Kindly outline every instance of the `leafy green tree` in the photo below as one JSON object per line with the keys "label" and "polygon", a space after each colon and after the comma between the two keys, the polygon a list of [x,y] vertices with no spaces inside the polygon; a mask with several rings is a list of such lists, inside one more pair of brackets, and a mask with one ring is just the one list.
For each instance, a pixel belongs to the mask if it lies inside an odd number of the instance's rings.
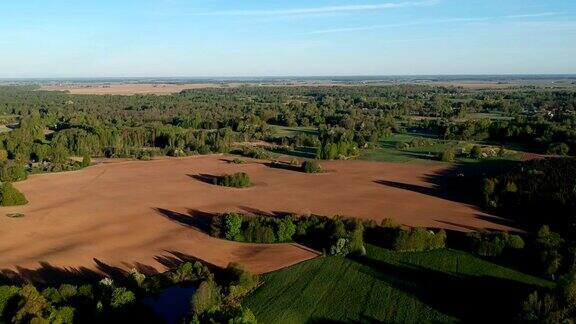
{"label": "leafy green tree", "polygon": [[0,286],[0,317],[1,315],[0,320],[2,320],[2,317],[8,317],[9,320],[9,316],[5,312],[10,305],[9,305],[14,299],[18,297],[21,288],[14,286]]}
{"label": "leafy green tree", "polygon": [[43,297],[33,285],[28,284],[23,286],[19,293],[20,299],[18,305],[18,310],[14,316],[12,321],[16,323],[20,323],[37,320],[41,320],[45,319],[46,312],[50,309],[50,303]]}
{"label": "leafy green tree", "polygon": [[234,301],[238,301],[242,297],[246,295],[250,292],[255,288],[256,288],[259,282],[259,277],[246,270],[244,267],[239,264],[235,263],[230,263],[226,269],[226,275],[227,273],[229,283],[228,288],[228,293],[225,299],[229,302]]}
{"label": "leafy green tree", "polygon": [[197,290],[194,295],[191,301],[191,310],[193,314],[200,315],[208,311],[216,309],[220,306],[221,300],[220,293],[218,288],[215,282],[211,280],[207,280],[202,282]]}
{"label": "leafy green tree", "polygon": [[237,313],[233,315],[235,316],[229,316],[231,317],[228,322],[230,324],[256,324],[257,320],[255,316],[252,311],[248,308],[241,308],[235,312]]}
{"label": "leafy green tree", "polygon": [[551,143],[549,147],[547,153],[550,154],[554,155],[567,156],[570,152],[570,148],[567,144],[563,143]]}
{"label": "leafy green tree", "polygon": [[290,218],[286,217],[286,218],[282,219],[278,225],[277,237],[279,242],[288,242],[292,241],[292,238],[296,232],[296,226]]}
{"label": "leafy green tree", "polygon": [[67,306],[63,307],[57,308],[52,309],[48,318],[49,323],[60,324],[73,324],[74,322],[74,317],[75,309],[71,307]]}
{"label": "leafy green tree", "polygon": [[60,295],[64,300],[68,300],[76,296],[78,292],[77,287],[73,285],[69,284],[63,284],[59,287],[58,291]]}
{"label": "leafy green tree", "polygon": [[59,292],[57,288],[52,287],[48,287],[42,291],[42,296],[46,298],[49,302],[57,304],[61,302],[62,302],[63,299]]}
{"label": "leafy green tree", "polygon": [[0,168],[0,181],[5,182],[14,182],[24,180],[27,178],[27,173],[25,168],[23,164],[18,163],[11,161],[2,164]]}
{"label": "leafy green tree", "polygon": [[123,287],[119,287],[121,288],[114,288],[110,301],[110,305],[113,309],[117,309],[125,307],[130,305],[134,303],[136,299],[134,293],[130,291]]}
{"label": "leafy green tree", "polygon": [[224,235],[226,239],[231,240],[237,240],[240,236],[243,219],[242,215],[237,214],[233,213],[230,213],[224,216]]}

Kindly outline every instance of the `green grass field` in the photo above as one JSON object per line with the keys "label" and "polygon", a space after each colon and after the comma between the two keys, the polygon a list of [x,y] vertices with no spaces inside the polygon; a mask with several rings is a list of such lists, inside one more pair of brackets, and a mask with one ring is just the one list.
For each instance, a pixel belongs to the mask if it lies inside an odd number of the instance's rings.
{"label": "green grass field", "polygon": [[[378,147],[367,149],[363,149],[359,158],[365,160],[400,163],[416,162],[423,163],[441,163],[437,158],[439,154],[448,148],[457,149],[465,146],[469,147],[472,143],[436,139],[433,145],[417,147],[413,147],[406,149],[398,149],[397,144],[403,142],[409,142],[414,139],[423,137],[422,135],[412,134],[395,134],[390,137],[380,141]],[[522,153],[511,151],[509,156],[502,158],[493,158],[483,159],[484,161],[490,159],[519,160]],[[455,162],[460,163],[472,163],[481,161],[467,158],[457,158]]]}
{"label": "green grass field", "polygon": [[264,284],[245,300],[244,304],[253,311],[261,323],[310,323],[339,321],[346,322],[446,323],[459,321],[488,322],[513,317],[519,309],[517,301],[522,299],[536,287],[551,285],[548,281],[537,278],[488,262],[464,252],[452,250],[442,250],[419,253],[395,253],[369,244],[367,256],[352,260],[339,257],[323,257],[266,275]]}
{"label": "green grass field", "polygon": [[274,130],[274,134],[279,137],[293,137],[297,135],[298,134],[302,134],[317,135],[318,131],[316,127],[292,127],[273,125],[270,127]]}
{"label": "green grass field", "polygon": [[437,155],[448,147],[456,148],[459,144],[454,141],[438,141],[434,145],[422,147],[418,147],[406,149],[398,149],[397,144],[401,142],[408,142],[420,136],[415,135],[406,134],[395,134],[381,141],[377,147],[363,150],[360,159],[366,160],[401,163],[414,162],[437,163]]}

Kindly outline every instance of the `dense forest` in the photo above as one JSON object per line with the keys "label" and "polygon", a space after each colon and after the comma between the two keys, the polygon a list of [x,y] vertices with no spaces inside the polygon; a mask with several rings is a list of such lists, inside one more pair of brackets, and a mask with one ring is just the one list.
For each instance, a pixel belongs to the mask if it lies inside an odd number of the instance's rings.
{"label": "dense forest", "polygon": [[378,87],[249,87],[191,90],[168,96],[141,95],[127,96],[70,95],[65,93],[37,91],[29,87],[0,87],[0,112],[3,122],[11,131],[2,134],[0,159],[21,165],[33,162],[40,171],[65,170],[69,155],[80,156],[133,157],[145,159],[157,155],[177,156],[231,151],[235,143],[255,140],[278,141],[273,125],[317,128],[317,134],[305,134],[282,140],[284,144],[316,147],[318,158],[327,159],[345,158],[393,133],[420,132],[437,138],[494,143],[498,145],[519,146],[524,150],[557,155],[576,154],[576,91],[550,90],[535,88],[519,88],[515,90],[465,90],[450,88],[405,85]]}

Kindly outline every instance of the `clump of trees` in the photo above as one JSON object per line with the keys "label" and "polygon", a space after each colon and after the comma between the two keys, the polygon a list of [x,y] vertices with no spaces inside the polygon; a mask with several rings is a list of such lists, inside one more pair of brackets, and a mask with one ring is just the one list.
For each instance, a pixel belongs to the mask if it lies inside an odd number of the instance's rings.
{"label": "clump of trees", "polygon": [[24,195],[19,191],[9,182],[4,182],[0,187],[0,206],[13,206],[24,205],[28,203],[28,202]]}
{"label": "clump of trees", "polygon": [[480,231],[467,234],[470,243],[470,247],[473,252],[481,256],[497,257],[503,255],[504,252],[524,249],[525,243],[523,239],[518,235],[505,232],[485,231]]}
{"label": "clump of trees", "polygon": [[6,161],[4,162],[0,162],[0,181],[5,182],[15,182],[24,180],[27,178],[28,174],[24,165],[20,163],[13,161]]}
{"label": "clump of trees", "polygon": [[251,186],[251,182],[250,178],[248,174],[243,172],[239,172],[234,174],[221,176],[213,178],[213,184],[221,186],[237,188],[245,188]]}
{"label": "clump of trees", "polygon": [[194,323],[256,323],[256,319],[250,310],[241,306],[242,299],[260,284],[260,279],[237,264],[231,264],[225,269],[215,274],[210,272],[206,266],[199,262],[186,262],[168,272],[147,277],[134,268],[127,274],[116,279],[105,278],[99,281],[80,285],[64,284],[57,286],[49,286],[41,289],[31,284],[20,286],[0,286],[0,318],[1,322],[24,323],[61,323],[65,324],[101,322],[120,323],[133,321],[151,323],[162,322],[152,311],[137,301],[142,298],[161,291],[174,284],[197,284],[198,288],[191,301],[189,314],[182,321]]}
{"label": "clump of trees", "polygon": [[517,318],[518,322],[529,323],[571,323],[576,317],[576,272],[572,271],[559,279],[555,288],[549,291],[543,290],[535,291],[528,296],[524,302],[520,313]]}
{"label": "clump of trees", "polygon": [[322,172],[322,168],[318,162],[319,161],[311,160],[306,160],[308,161],[304,161],[301,166],[302,171],[306,173],[318,173]]}
{"label": "clump of trees", "polygon": [[405,252],[409,252],[426,251],[445,248],[446,232],[442,230],[436,232],[422,228],[400,229],[402,228],[396,230],[396,232],[392,240],[392,249],[396,251]]}
{"label": "clump of trees", "polygon": [[231,213],[212,217],[210,235],[217,237],[242,242],[261,243],[298,242],[316,249],[322,250],[331,255],[365,254],[364,242],[364,225],[357,219],[338,217],[331,218],[318,216],[300,217],[289,215],[279,217],[260,215],[245,215],[234,213]]}
{"label": "clump of trees", "polygon": [[507,216],[512,217],[522,224],[531,225],[537,228],[543,225],[549,225],[565,234],[573,235],[576,230],[576,158],[550,158],[524,162],[509,171],[484,179],[483,192],[484,201],[486,205]]}
{"label": "clump of trees", "polygon": [[218,237],[236,241],[258,243],[291,242],[296,231],[296,226],[294,223],[294,217],[290,216],[280,217],[270,217],[261,215],[255,216],[251,216],[235,213],[229,213],[224,215],[213,216],[211,226],[211,235]]}
{"label": "clump of trees", "polygon": [[351,156],[356,156],[358,153],[358,148],[356,143],[348,141],[340,141],[338,142],[325,142],[318,148],[316,157],[319,159],[327,160],[344,159]]}
{"label": "clump of trees", "polygon": [[237,323],[254,324],[257,322],[253,313],[247,308],[241,306],[241,300],[258,286],[260,281],[258,276],[253,274],[246,270],[239,264],[232,263],[227,266],[222,275],[222,285],[220,286],[211,278],[201,282],[191,301],[191,323]]}

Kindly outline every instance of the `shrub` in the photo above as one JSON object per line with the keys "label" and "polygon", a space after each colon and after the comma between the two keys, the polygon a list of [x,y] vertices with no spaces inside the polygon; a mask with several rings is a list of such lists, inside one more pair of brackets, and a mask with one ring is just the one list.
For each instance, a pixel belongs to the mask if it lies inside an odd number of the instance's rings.
{"label": "shrub", "polygon": [[242,188],[249,187],[251,183],[249,175],[243,172],[239,172],[241,173],[237,173],[230,175],[226,175],[219,177],[215,177],[213,181],[216,185],[228,187],[238,188]]}
{"label": "shrub", "polygon": [[242,155],[248,157],[256,159],[260,159],[262,160],[269,159],[273,156],[269,152],[263,149],[259,148],[244,148],[242,152]]}
{"label": "shrub", "polygon": [[436,233],[432,231],[421,228],[413,228],[408,230],[399,230],[393,240],[392,245],[393,250],[397,251],[406,252],[426,251],[443,248],[445,247],[446,233],[442,230]]}
{"label": "shrub", "polygon": [[91,163],[91,159],[90,155],[86,154],[84,154],[83,157],[81,164],[82,167],[86,167],[90,166]]}
{"label": "shrub", "polygon": [[478,145],[474,145],[471,150],[470,156],[474,159],[481,159],[482,157],[482,148]]}
{"label": "shrub", "polygon": [[455,151],[451,148],[446,148],[440,155],[440,160],[444,162],[454,162],[456,155]]}
{"label": "shrub", "polygon": [[318,162],[314,160],[309,160],[303,162],[301,167],[303,172],[308,173],[318,173],[322,172],[322,169]]}
{"label": "shrub", "polygon": [[28,203],[28,202],[24,195],[15,188],[12,184],[8,182],[1,185],[0,190],[0,205],[5,206],[13,206],[24,205]]}
{"label": "shrub", "polygon": [[401,226],[397,221],[391,218],[384,218],[381,223],[381,227],[385,228],[396,229],[400,228]]}

